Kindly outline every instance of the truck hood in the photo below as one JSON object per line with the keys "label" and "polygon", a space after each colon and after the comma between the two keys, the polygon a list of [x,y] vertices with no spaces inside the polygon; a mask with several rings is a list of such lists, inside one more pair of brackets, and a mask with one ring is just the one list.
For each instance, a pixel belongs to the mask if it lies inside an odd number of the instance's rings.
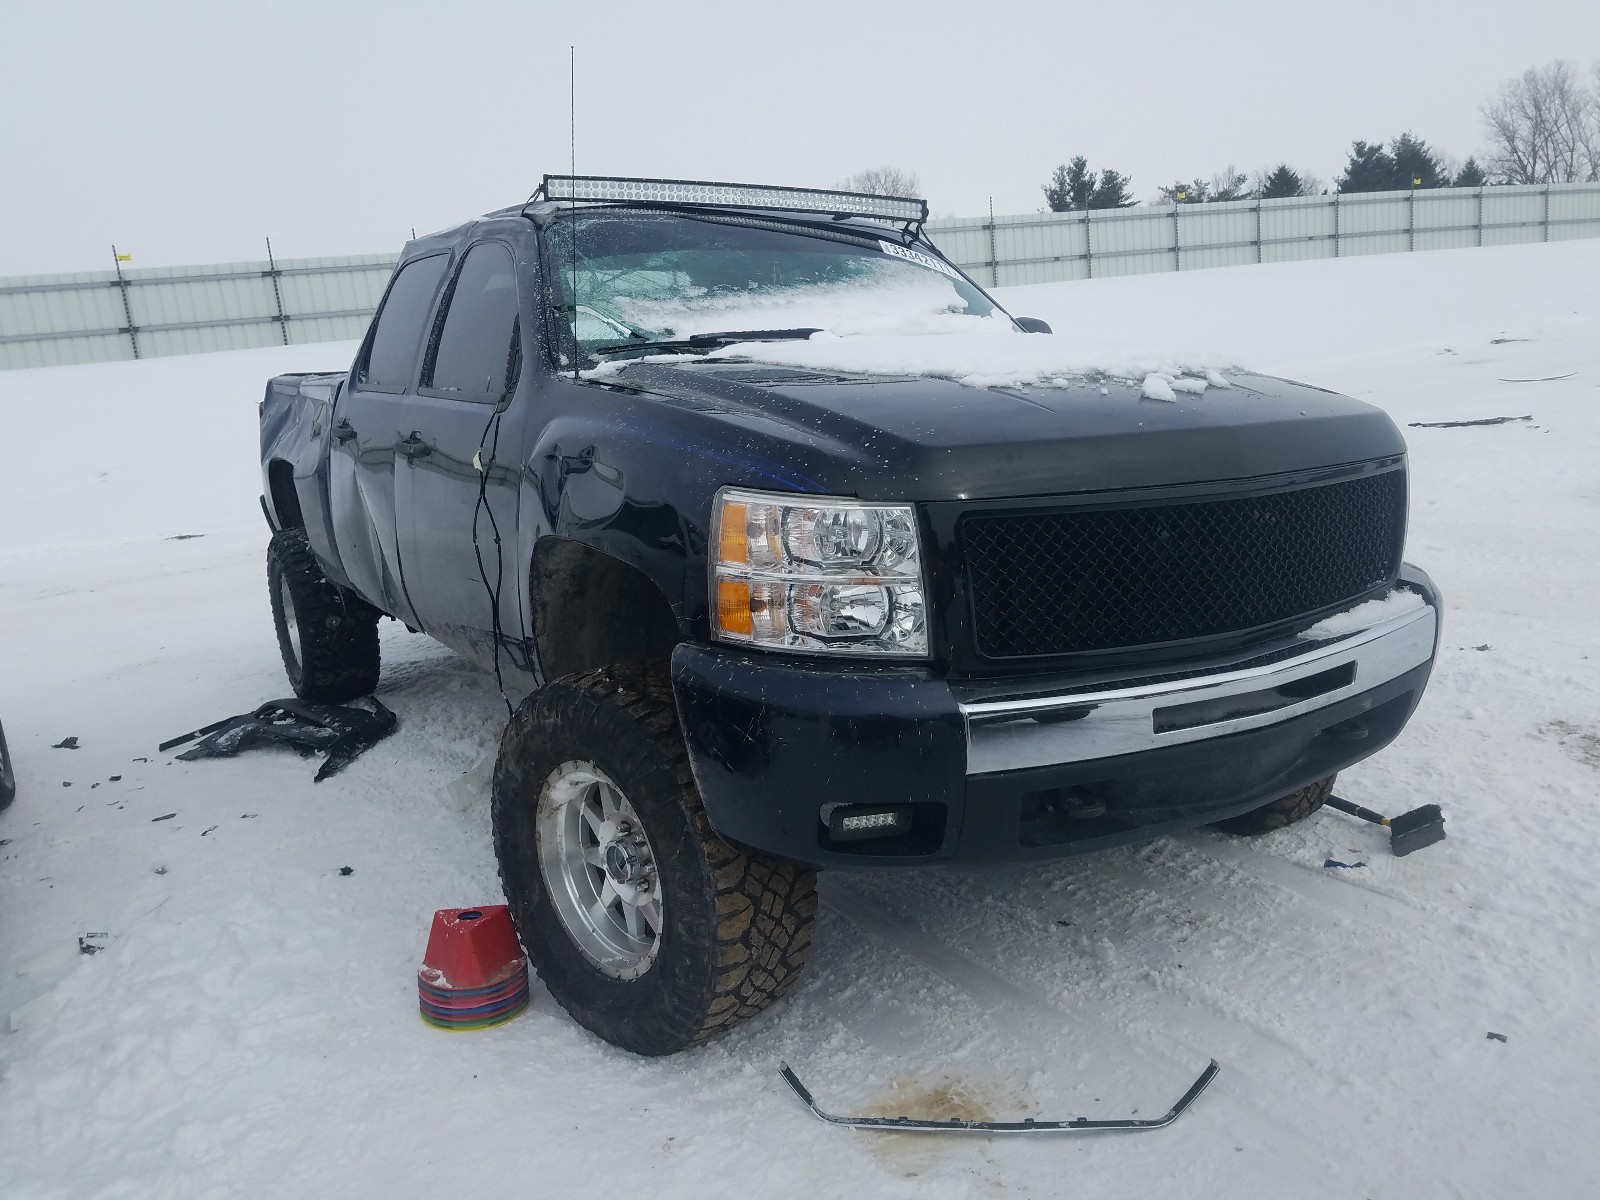
{"label": "truck hood", "polygon": [[848,374],[719,359],[631,363],[609,374],[608,382],[652,396],[722,426],[732,444],[793,464],[826,491],[887,500],[984,499],[1087,492],[1250,478],[1333,466],[1404,454],[1404,439],[1385,413],[1361,402],[1318,388],[1246,372],[1228,372],[1229,388],[1209,387],[1201,394],[1179,393],[1176,402],[1145,399],[1139,382],[1096,376],[1074,377],[1060,386],[982,387],[938,378]]}

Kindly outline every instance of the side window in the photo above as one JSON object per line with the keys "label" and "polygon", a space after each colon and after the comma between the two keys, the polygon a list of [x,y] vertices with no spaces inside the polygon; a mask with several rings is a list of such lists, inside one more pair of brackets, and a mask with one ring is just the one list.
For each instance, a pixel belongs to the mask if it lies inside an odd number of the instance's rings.
{"label": "side window", "polygon": [[486,241],[469,250],[454,283],[449,304],[429,366],[424,369],[423,386],[454,394],[463,399],[498,402],[515,386],[520,360],[519,310],[513,257],[505,245]]}
{"label": "side window", "polygon": [[413,261],[402,268],[392,284],[380,311],[360,375],[360,382],[371,389],[402,392],[411,383],[410,374],[436,288],[448,261],[448,256],[441,254]]}

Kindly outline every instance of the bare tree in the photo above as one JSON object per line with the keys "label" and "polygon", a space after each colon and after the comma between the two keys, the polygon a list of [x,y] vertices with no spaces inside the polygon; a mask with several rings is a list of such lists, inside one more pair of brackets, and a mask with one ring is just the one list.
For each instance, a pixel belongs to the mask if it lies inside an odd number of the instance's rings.
{"label": "bare tree", "polygon": [[1584,84],[1571,63],[1556,59],[1542,67],[1531,67],[1516,79],[1506,81],[1480,111],[1490,143],[1488,162],[1492,174],[1505,183],[1533,184],[1600,180],[1600,77],[1594,89]]}
{"label": "bare tree", "polygon": [[1229,163],[1223,170],[1213,175],[1209,181],[1210,199],[1213,203],[1253,198],[1254,192],[1246,173],[1237,169],[1233,163]]}
{"label": "bare tree", "polygon": [[920,197],[920,180],[916,174],[897,167],[882,166],[859,171],[837,184],[840,190],[874,195],[904,197]]}

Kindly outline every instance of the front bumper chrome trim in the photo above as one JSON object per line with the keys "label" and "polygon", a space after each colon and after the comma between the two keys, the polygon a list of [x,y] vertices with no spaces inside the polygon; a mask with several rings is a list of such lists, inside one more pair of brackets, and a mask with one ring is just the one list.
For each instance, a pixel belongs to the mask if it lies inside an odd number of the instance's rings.
{"label": "front bumper chrome trim", "polygon": [[1432,660],[1438,625],[1437,609],[1430,604],[1336,640],[1309,643],[1305,654],[1267,665],[1168,682],[1094,691],[958,704],[966,724],[968,775],[1096,760],[1214,738],[1275,724],[1369,691]]}

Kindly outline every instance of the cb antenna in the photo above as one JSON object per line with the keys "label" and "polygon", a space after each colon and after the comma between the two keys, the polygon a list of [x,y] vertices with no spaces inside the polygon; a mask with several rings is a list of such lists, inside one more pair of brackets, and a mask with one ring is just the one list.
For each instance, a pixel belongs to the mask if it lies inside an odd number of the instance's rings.
{"label": "cb antenna", "polygon": [[576,220],[575,79],[575,45],[569,45],[569,172],[574,178],[569,220],[569,248],[573,345],[573,375],[576,381],[579,377],[581,353],[578,338],[577,236],[578,230]]}

